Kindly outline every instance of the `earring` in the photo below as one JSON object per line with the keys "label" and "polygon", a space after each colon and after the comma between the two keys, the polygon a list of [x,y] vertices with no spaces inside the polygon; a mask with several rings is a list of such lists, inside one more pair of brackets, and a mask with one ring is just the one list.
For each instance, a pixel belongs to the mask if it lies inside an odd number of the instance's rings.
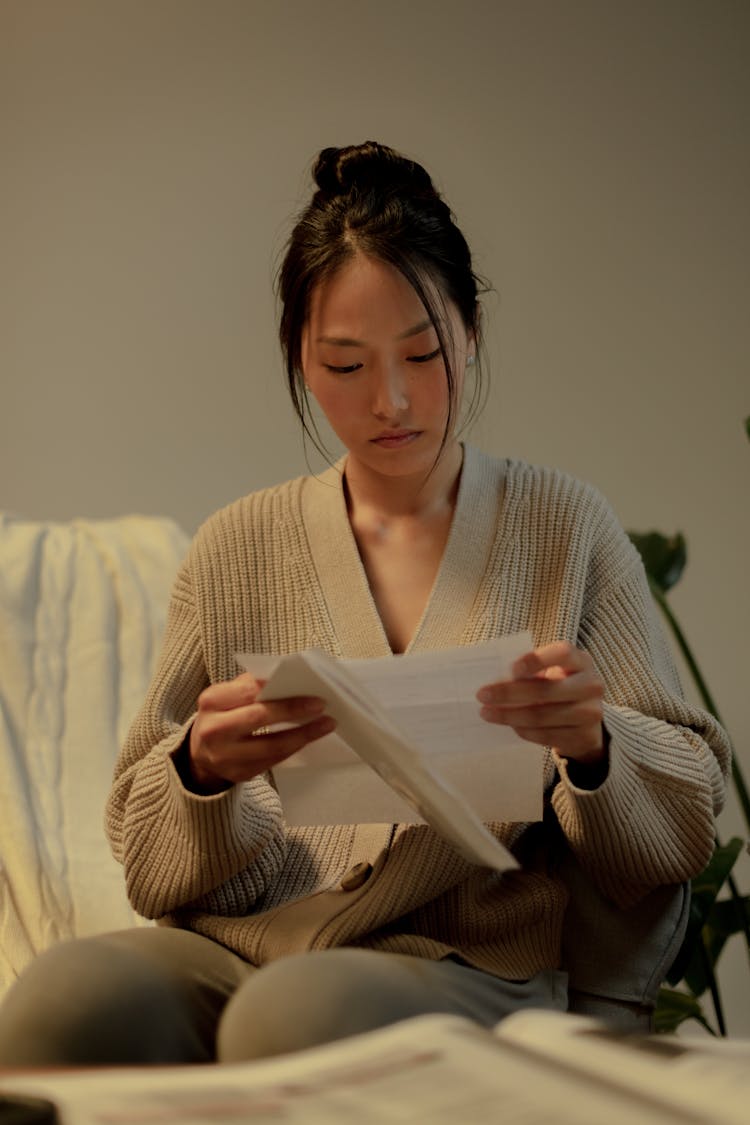
{"label": "earring", "polygon": [[468,355],[466,361],[466,365],[469,366],[474,365],[475,361],[475,356],[473,355]]}

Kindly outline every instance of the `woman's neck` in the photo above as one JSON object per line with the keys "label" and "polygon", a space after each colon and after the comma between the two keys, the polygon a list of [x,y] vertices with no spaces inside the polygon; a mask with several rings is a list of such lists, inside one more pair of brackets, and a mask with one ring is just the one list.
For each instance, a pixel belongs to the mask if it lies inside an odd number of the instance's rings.
{"label": "woman's neck", "polygon": [[441,520],[452,514],[455,504],[463,461],[463,448],[455,439],[443,451],[437,463],[427,474],[423,471],[412,476],[378,474],[350,458],[346,462],[344,470],[346,492],[350,518],[353,524],[368,523],[372,520],[380,523],[410,521],[429,523],[436,519]]}

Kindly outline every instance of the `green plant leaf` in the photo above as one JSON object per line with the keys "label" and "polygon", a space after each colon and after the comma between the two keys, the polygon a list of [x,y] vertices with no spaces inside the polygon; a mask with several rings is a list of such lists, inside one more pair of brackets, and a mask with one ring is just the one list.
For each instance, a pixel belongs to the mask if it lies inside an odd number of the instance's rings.
{"label": "green plant leaf", "polygon": [[670,984],[676,984],[684,977],[695,995],[701,995],[709,985],[704,966],[704,956],[698,948],[699,942],[703,942],[703,930],[718,896],[743,848],[743,840],[734,836],[725,845],[716,845],[711,859],[705,869],[692,880],[690,910],[686,934],[679,952],[667,977]]}
{"label": "green plant leaf", "polygon": [[695,1019],[711,1034],[715,1036],[716,1032],[711,1026],[705,1016],[699,1001],[695,997],[683,992],[664,987],[660,989],[654,1015],[654,1030],[658,1033],[673,1033],[680,1024],[689,1019]]}
{"label": "green plant leaf", "polygon": [[[724,899],[715,903],[710,913],[707,924],[714,933],[719,934],[727,938],[744,929],[745,920],[750,920],[750,895],[744,895],[739,900],[733,899]],[[744,920],[742,915],[744,910]]]}
{"label": "green plant leaf", "polygon": [[659,532],[653,531],[648,533],[628,532],[629,537],[641,555],[647,575],[651,581],[661,592],[665,593],[676,584],[683,572],[687,559],[686,541],[681,532],[669,537]]}
{"label": "green plant leaf", "polygon": [[750,895],[738,898],[732,897],[715,902],[709,914],[703,933],[703,941],[712,964],[716,964],[728,938],[745,930],[750,921]]}
{"label": "green plant leaf", "polygon": [[723,845],[716,845],[710,861],[701,873],[692,879],[692,889],[693,897],[704,898],[710,895],[712,903],[726,881],[743,849],[743,840],[739,837],[733,837]]}

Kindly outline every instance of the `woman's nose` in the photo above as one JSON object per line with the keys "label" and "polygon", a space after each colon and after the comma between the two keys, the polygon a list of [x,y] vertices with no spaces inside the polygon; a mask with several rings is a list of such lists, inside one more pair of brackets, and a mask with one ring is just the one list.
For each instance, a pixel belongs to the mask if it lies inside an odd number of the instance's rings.
{"label": "woman's nose", "polygon": [[408,388],[406,375],[395,366],[385,368],[375,374],[372,398],[372,411],[375,416],[385,419],[397,417],[405,411],[408,406]]}

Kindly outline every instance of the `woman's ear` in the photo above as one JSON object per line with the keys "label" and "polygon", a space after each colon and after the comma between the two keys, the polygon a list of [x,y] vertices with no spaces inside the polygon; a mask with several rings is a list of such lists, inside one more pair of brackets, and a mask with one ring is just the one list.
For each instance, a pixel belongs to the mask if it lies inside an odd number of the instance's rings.
{"label": "woman's ear", "polygon": [[471,365],[475,362],[477,350],[477,332],[472,328],[467,333],[467,364]]}

